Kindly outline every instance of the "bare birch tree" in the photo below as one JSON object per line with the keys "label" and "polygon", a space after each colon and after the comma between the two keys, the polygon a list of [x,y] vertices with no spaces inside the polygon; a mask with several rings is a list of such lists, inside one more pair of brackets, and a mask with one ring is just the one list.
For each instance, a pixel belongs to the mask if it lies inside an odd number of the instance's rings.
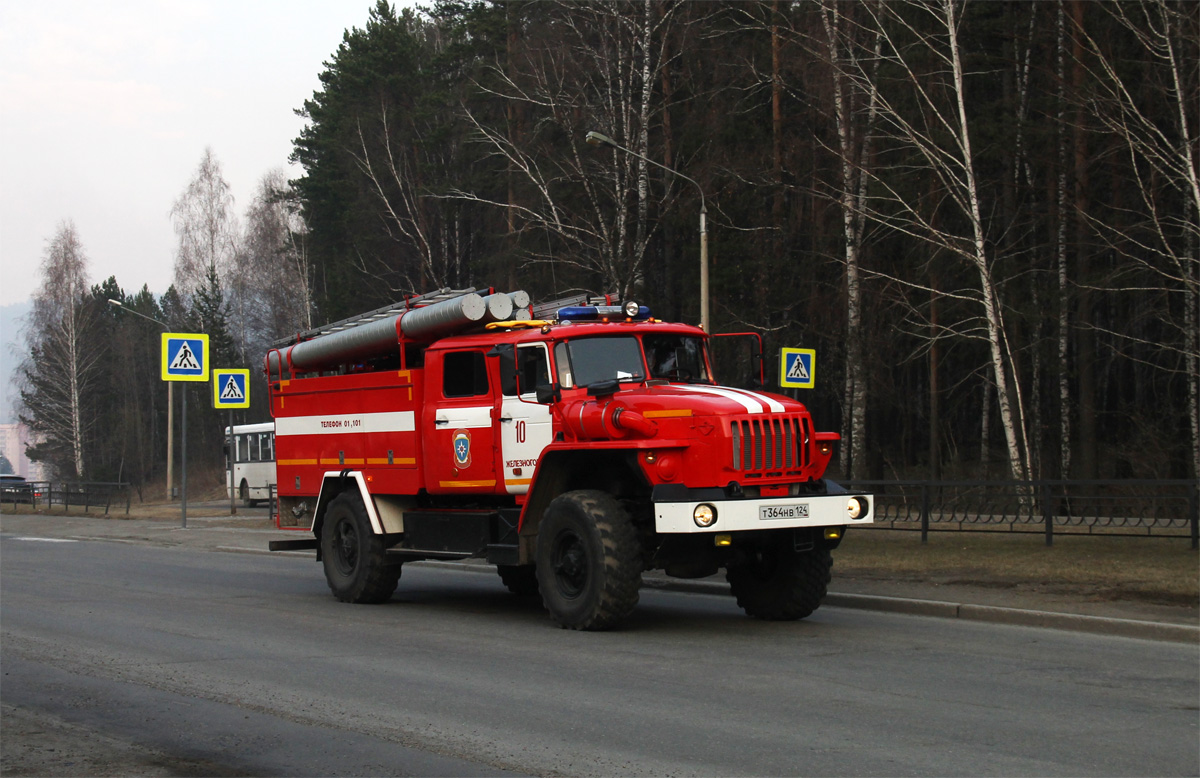
{"label": "bare birch tree", "polygon": [[[847,342],[843,434],[850,444],[841,447],[841,471],[849,477],[863,477],[866,463],[866,440],[867,385],[863,355],[862,302],[860,263],[864,232],[867,177],[865,173],[871,157],[871,139],[878,107],[877,75],[858,84],[867,86],[865,94],[851,88],[843,74],[846,70],[857,71],[856,53],[863,44],[846,45],[847,24],[842,13],[842,5],[834,0],[821,0],[821,17],[827,40],[830,73],[833,79],[834,114],[838,138],[837,154],[841,161],[839,196],[843,226],[845,274],[847,295]],[[879,61],[881,38],[878,30],[866,31],[870,37],[865,46],[875,67]]]}
{"label": "bare birch tree", "polygon": [[29,354],[19,369],[21,406],[20,419],[42,440],[31,451],[32,458],[46,462],[62,476],[78,479],[86,474],[85,447],[95,418],[87,411],[90,390],[100,375],[99,368],[104,355],[103,340],[95,337],[98,320],[89,298],[86,255],[74,224],[65,220],[49,242],[41,265],[42,287],[36,295],[26,335]]}
{"label": "bare birch tree", "polygon": [[1055,61],[1057,117],[1056,136],[1057,145],[1056,212],[1055,263],[1058,295],[1057,344],[1059,418],[1059,473],[1061,478],[1068,478],[1071,471],[1072,440],[1069,355],[1070,327],[1068,298],[1069,278],[1067,263],[1067,192],[1068,148],[1065,118],[1066,104],[1066,17],[1063,0],[1056,0],[1056,36]]}
{"label": "bare birch tree", "polygon": [[[401,286],[392,290],[409,292],[430,287],[457,286],[466,277],[467,237],[459,203],[439,196],[428,180],[455,167],[456,144],[429,142],[430,131],[382,99],[372,117],[357,120],[355,146],[350,152],[380,210],[380,216],[387,235],[417,261],[400,266],[374,267],[360,259],[359,266],[364,273],[382,280],[400,277]],[[397,127],[403,121],[403,129]]]}
{"label": "bare birch tree", "polygon": [[[876,94],[880,137],[924,168],[939,183],[939,196],[958,218],[937,221],[879,165],[863,168],[872,190],[863,207],[867,217],[901,233],[912,236],[967,263],[977,280],[976,290],[949,293],[977,307],[979,327],[962,333],[986,341],[1012,477],[1027,479],[1031,462],[1020,381],[1004,322],[1004,309],[985,232],[970,119],[967,113],[963,58],[959,37],[962,7],[958,0],[911,0],[862,6],[870,32],[880,34],[879,72],[875,70],[871,53],[844,60],[842,70],[862,94]],[[933,291],[917,281],[892,277],[892,281]],[[950,225],[964,225],[964,230],[951,230]],[[879,79],[888,78],[887,88]]]}
{"label": "bare birch tree", "polygon": [[224,278],[229,272],[236,245],[236,217],[232,210],[234,201],[229,185],[223,177],[221,166],[210,147],[206,147],[201,160],[192,178],[172,207],[171,214],[178,240],[174,272],[174,285],[187,300],[204,282],[209,269],[213,268]]}
{"label": "bare birch tree", "polygon": [[[1168,329],[1180,335],[1166,342],[1139,344],[1175,352],[1187,380],[1193,476],[1200,477],[1200,166],[1197,135],[1200,130],[1200,83],[1196,64],[1200,59],[1200,18],[1194,5],[1163,0],[1148,0],[1135,4],[1114,4],[1100,6],[1134,42],[1140,68],[1128,69],[1076,19],[1071,31],[1086,54],[1078,63],[1088,72],[1094,90],[1087,96],[1091,119],[1120,144],[1137,198],[1119,224],[1089,213],[1080,213],[1109,250],[1122,259],[1123,272],[1106,292],[1156,292],[1182,300],[1178,306],[1164,305],[1156,312]],[[1126,341],[1137,336],[1093,325],[1109,335]]]}
{"label": "bare birch tree", "polygon": [[[519,178],[518,203],[491,203],[509,209],[522,229],[542,230],[552,242],[546,251],[530,250],[527,261],[569,264],[595,277],[603,289],[625,295],[636,293],[643,283],[646,249],[656,224],[650,215],[667,207],[678,196],[680,184],[669,175],[656,195],[651,193],[649,164],[642,159],[613,149],[595,150],[583,144],[587,131],[597,130],[644,157],[651,156],[650,130],[664,106],[654,104],[654,90],[671,55],[668,37],[681,3],[644,1],[636,4],[611,1],[582,4],[560,3],[546,6],[559,34],[524,52],[520,60],[496,65],[490,83],[478,85],[487,93],[522,106],[528,121],[541,129],[518,139],[504,128],[490,126],[469,107],[464,107],[466,118],[484,144]],[[476,192],[456,191],[453,196],[475,201],[487,200]],[[559,140],[554,150],[538,142],[548,134]],[[582,189],[582,206],[575,196]]]}
{"label": "bare birch tree", "polygon": [[263,175],[245,215],[245,226],[237,261],[231,274],[235,328],[247,332],[247,346],[250,352],[243,354],[246,364],[256,365],[266,344],[274,339],[313,327],[313,280],[306,240],[306,228],[299,211],[299,206],[283,171],[277,168]]}

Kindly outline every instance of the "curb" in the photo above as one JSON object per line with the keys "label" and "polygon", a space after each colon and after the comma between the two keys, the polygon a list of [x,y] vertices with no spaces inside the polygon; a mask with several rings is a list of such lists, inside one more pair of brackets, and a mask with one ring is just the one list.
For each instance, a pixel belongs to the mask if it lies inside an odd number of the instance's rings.
{"label": "curb", "polygon": [[[1166,642],[1200,644],[1200,628],[1188,625],[1001,607],[874,595],[834,593],[830,591],[823,601],[822,606],[941,618],[953,618],[997,624],[1055,629]],[[729,595],[728,584],[715,581],[672,579],[654,576],[642,579],[644,588],[725,596]],[[426,561],[418,564],[438,565],[460,570],[472,567],[461,563]],[[481,566],[477,572],[486,572]]]}

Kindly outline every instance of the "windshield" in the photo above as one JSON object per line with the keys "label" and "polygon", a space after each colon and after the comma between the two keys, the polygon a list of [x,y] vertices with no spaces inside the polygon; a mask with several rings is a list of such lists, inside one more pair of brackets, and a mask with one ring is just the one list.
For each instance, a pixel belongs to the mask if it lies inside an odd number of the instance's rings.
{"label": "windshield", "polygon": [[672,381],[710,383],[705,357],[703,338],[672,334],[650,334],[638,338],[631,336],[582,338],[560,343],[555,347],[556,376],[559,385],[565,388],[584,387],[603,381],[639,382],[647,379],[646,368],[648,364],[650,378]]}
{"label": "windshield", "polygon": [[703,343],[701,338],[670,334],[655,334],[642,336],[651,378],[675,381],[698,382],[710,382],[705,365]]}
{"label": "windshield", "polygon": [[555,353],[559,384],[565,388],[589,386],[594,383],[615,379],[624,382],[645,380],[645,370],[640,347],[636,338],[631,336],[601,337],[577,339],[558,344]]}

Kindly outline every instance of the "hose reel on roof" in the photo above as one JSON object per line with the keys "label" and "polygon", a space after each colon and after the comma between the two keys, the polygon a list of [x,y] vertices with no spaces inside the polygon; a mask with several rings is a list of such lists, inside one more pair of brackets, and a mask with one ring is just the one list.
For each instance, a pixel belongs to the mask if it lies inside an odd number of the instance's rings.
{"label": "hose reel on roof", "polygon": [[510,320],[517,308],[528,312],[529,295],[520,291],[509,294],[499,293],[483,296],[473,292],[432,304],[407,310],[376,320],[347,327],[267,354],[268,368],[273,373],[279,373],[281,358],[296,372],[310,372],[361,361],[395,352],[400,337],[419,342],[428,342],[492,322]]}

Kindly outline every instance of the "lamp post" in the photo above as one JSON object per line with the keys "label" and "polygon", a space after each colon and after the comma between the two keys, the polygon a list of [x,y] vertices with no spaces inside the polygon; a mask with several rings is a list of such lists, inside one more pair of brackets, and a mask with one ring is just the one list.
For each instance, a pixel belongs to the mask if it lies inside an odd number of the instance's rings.
{"label": "lamp post", "polygon": [[697,181],[684,174],[617,143],[611,138],[598,132],[590,131],[585,138],[587,144],[595,146],[607,146],[638,158],[691,183],[697,188],[701,199],[700,220],[700,290],[701,304],[700,327],[706,332],[710,332],[709,321],[709,284],[708,261],[708,243],[706,223],[706,201],[703,189]]}
{"label": "lamp post", "polygon": [[[167,441],[166,488],[166,494],[168,503],[172,500],[173,472],[173,388],[174,382],[167,382],[168,388],[168,418]],[[108,298],[108,303],[124,311],[152,322],[162,327],[167,331],[170,331],[170,327],[160,320],[140,313],[125,306],[118,300]]]}

